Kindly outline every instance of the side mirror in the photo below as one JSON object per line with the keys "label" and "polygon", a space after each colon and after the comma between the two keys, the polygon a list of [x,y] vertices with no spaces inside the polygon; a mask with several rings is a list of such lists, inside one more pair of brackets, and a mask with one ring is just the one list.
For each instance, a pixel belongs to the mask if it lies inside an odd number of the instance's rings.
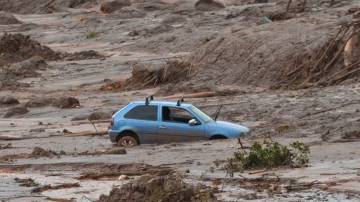
{"label": "side mirror", "polygon": [[189,120],[188,124],[191,126],[193,126],[198,125],[198,121],[196,119],[193,119]]}

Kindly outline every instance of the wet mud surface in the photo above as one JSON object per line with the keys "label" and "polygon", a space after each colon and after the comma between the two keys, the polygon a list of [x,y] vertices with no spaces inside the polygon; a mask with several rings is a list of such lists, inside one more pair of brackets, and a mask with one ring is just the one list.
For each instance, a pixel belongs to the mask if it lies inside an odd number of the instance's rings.
{"label": "wet mud surface", "polygon": [[[360,152],[358,146],[360,139],[360,84],[356,72],[341,82],[330,85],[314,85],[298,88],[297,82],[293,82],[295,89],[270,87],[287,73],[282,66],[292,64],[298,68],[305,63],[303,52],[307,50],[313,60],[336,32],[339,21],[350,23],[353,9],[360,6],[357,1],[338,1],[331,7],[327,2],[317,5],[311,0],[304,12],[293,4],[288,13],[283,15],[287,3],[282,1],[270,1],[266,3],[227,0],[217,4],[195,6],[196,1],[132,1],[131,5],[108,13],[101,12],[100,2],[52,1],[51,10],[45,9],[48,1],[34,1],[34,6],[24,6],[19,10],[13,8],[23,4],[17,0],[4,7],[0,7],[12,16],[1,14],[0,36],[0,201],[98,201],[111,201],[111,190],[128,191],[131,183],[141,182],[138,189],[143,190],[142,178],[151,176],[154,181],[154,189],[163,187],[163,179],[175,175],[180,177],[184,195],[189,193],[199,200],[238,201],[358,201],[360,197]],[[142,100],[149,95],[155,95],[155,99],[177,99],[181,96],[213,117],[219,105],[224,105],[218,119],[245,125],[252,129],[252,133],[242,140],[245,147],[249,147],[254,141],[270,138],[285,144],[299,140],[310,145],[310,162],[308,167],[253,170],[237,173],[231,178],[222,166],[240,147],[237,140],[225,140],[143,145],[133,148],[121,148],[111,143],[107,134],[111,114],[134,100]],[[294,77],[288,76],[286,81],[303,81],[303,71]],[[211,191],[204,200],[198,194],[198,187]],[[337,63],[330,70],[338,71],[341,65]],[[297,59],[289,58],[294,51]],[[178,181],[170,180],[176,188]],[[309,34],[302,38],[297,36],[304,33]],[[169,191],[173,194],[173,186],[169,186]],[[332,58],[330,54],[323,58]]]}

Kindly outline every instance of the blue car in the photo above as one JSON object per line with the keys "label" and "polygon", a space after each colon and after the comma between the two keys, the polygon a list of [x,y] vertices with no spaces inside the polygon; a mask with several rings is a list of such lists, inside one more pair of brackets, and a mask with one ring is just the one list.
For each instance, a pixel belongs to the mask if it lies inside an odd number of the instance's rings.
{"label": "blue car", "polygon": [[243,135],[249,134],[250,130],[244,126],[223,121],[218,121],[214,120],[197,108],[191,104],[185,103],[180,100],[176,102],[160,101],[155,101],[151,98],[144,101],[140,101],[132,102],[117,112],[113,115],[109,132],[111,141],[118,144],[119,146],[130,147],[143,143],[162,143],[217,139],[238,138]]}

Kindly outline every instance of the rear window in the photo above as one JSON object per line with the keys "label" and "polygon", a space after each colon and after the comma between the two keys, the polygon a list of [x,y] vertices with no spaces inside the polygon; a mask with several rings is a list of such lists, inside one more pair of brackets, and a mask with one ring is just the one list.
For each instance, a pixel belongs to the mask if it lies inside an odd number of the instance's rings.
{"label": "rear window", "polygon": [[157,121],[157,114],[158,108],[157,106],[145,105],[140,105],[142,106],[137,106],[132,109],[123,116],[128,119],[149,120],[152,121]]}

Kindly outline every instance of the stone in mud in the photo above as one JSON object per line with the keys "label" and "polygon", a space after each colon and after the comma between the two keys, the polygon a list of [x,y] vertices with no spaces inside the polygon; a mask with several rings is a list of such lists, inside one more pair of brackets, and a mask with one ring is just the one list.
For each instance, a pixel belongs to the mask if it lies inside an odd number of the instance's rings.
{"label": "stone in mud", "polygon": [[60,98],[54,101],[52,104],[54,107],[63,108],[61,109],[75,108],[80,106],[80,104],[79,100],[73,97],[64,97]]}
{"label": "stone in mud", "polygon": [[195,4],[195,6],[196,10],[203,11],[214,11],[219,10],[225,8],[224,4],[221,3],[213,0],[198,0]]}
{"label": "stone in mud", "polygon": [[15,107],[10,109],[9,109],[7,113],[4,116],[4,118],[8,118],[19,115],[23,115],[29,112],[29,110],[25,107]]}
{"label": "stone in mud", "polygon": [[111,13],[117,10],[119,10],[123,8],[131,5],[131,2],[128,0],[110,0],[112,1],[107,1],[101,4],[100,9],[103,13]]}
{"label": "stone in mud", "polygon": [[4,97],[0,97],[0,105],[12,105],[19,104],[19,101],[15,98],[11,96],[2,96]]}

